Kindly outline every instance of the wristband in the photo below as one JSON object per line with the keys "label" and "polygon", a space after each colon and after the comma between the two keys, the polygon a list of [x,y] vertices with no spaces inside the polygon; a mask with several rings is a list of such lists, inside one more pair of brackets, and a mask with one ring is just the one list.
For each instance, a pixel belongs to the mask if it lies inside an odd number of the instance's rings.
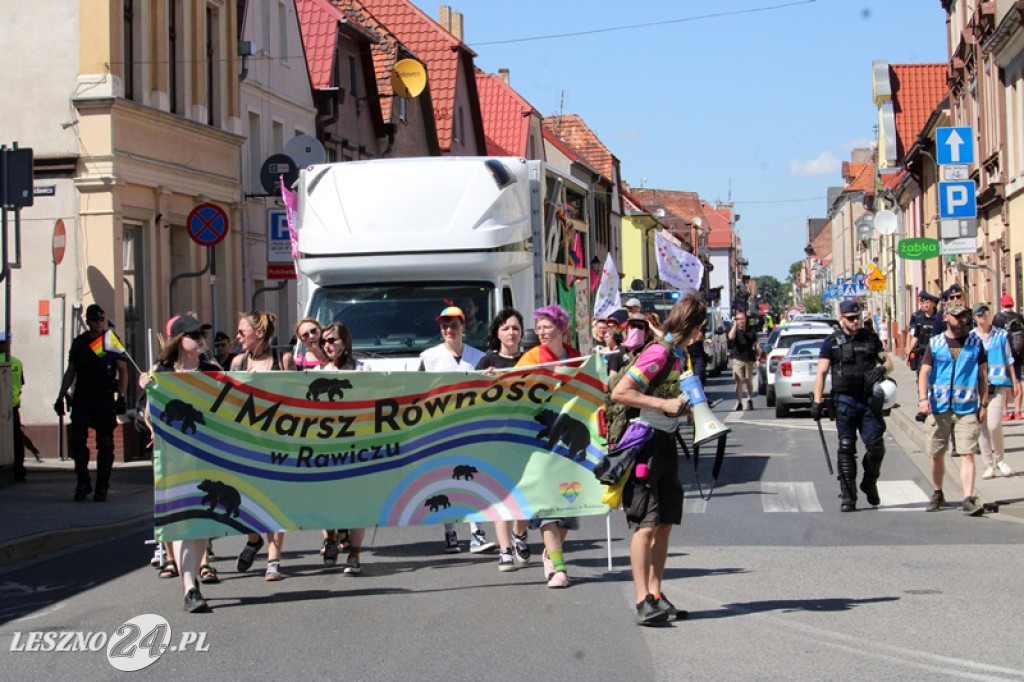
{"label": "wristband", "polygon": [[930,401],[926,398],[919,399],[919,404],[928,402]]}

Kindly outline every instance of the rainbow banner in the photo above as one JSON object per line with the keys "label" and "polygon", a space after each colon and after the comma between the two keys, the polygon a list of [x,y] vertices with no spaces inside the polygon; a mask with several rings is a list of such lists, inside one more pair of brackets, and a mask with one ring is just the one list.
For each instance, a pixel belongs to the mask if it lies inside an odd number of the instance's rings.
{"label": "rainbow banner", "polygon": [[598,433],[597,412],[603,403],[607,369],[602,359],[592,355],[580,368],[554,367],[516,370],[493,376],[474,373],[374,372],[156,373],[147,390],[154,434],[155,524],[157,540],[188,539],[262,531],[432,524],[452,522],[564,517],[607,513],[608,507],[600,501],[605,488],[590,473],[607,449]]}

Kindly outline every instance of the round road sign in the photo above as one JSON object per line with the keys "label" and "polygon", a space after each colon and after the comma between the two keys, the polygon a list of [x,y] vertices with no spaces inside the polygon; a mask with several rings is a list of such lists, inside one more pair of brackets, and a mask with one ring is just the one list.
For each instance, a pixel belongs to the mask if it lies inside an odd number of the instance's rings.
{"label": "round road sign", "polygon": [[220,207],[210,203],[205,203],[196,206],[188,215],[186,226],[189,235],[193,241],[202,246],[214,246],[224,239],[227,234],[229,225],[227,213]]}
{"label": "round road sign", "polygon": [[54,265],[59,265],[62,261],[65,253],[66,239],[66,231],[64,223],[62,219],[58,219],[55,224],[52,239],[52,256]]}

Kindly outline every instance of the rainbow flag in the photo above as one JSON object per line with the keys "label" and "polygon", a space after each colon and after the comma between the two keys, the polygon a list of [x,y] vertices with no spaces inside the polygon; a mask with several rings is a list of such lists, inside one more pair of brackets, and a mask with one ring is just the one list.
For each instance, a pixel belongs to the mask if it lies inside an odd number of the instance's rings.
{"label": "rainbow flag", "polygon": [[112,353],[116,355],[122,354],[127,351],[112,330],[108,330],[102,335],[94,340],[89,344],[91,349],[98,357],[103,358],[108,353]]}
{"label": "rainbow flag", "polygon": [[590,472],[608,449],[599,431],[598,410],[603,404],[607,365],[594,355],[580,367],[548,367],[514,370],[493,376],[470,372],[368,372],[158,373],[146,389],[155,439],[154,478],[154,522],[157,540],[171,540],[268,531],[349,527],[420,525],[467,521],[490,521],[606,514],[609,507],[600,501],[605,489]]}

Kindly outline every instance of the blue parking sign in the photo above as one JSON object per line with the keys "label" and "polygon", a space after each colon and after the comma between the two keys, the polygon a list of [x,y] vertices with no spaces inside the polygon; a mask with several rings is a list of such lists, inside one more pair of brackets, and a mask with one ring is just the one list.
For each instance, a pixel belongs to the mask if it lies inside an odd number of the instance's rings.
{"label": "blue parking sign", "polygon": [[939,213],[941,219],[958,219],[975,218],[977,214],[976,193],[976,184],[971,180],[966,181],[959,181],[939,182]]}

